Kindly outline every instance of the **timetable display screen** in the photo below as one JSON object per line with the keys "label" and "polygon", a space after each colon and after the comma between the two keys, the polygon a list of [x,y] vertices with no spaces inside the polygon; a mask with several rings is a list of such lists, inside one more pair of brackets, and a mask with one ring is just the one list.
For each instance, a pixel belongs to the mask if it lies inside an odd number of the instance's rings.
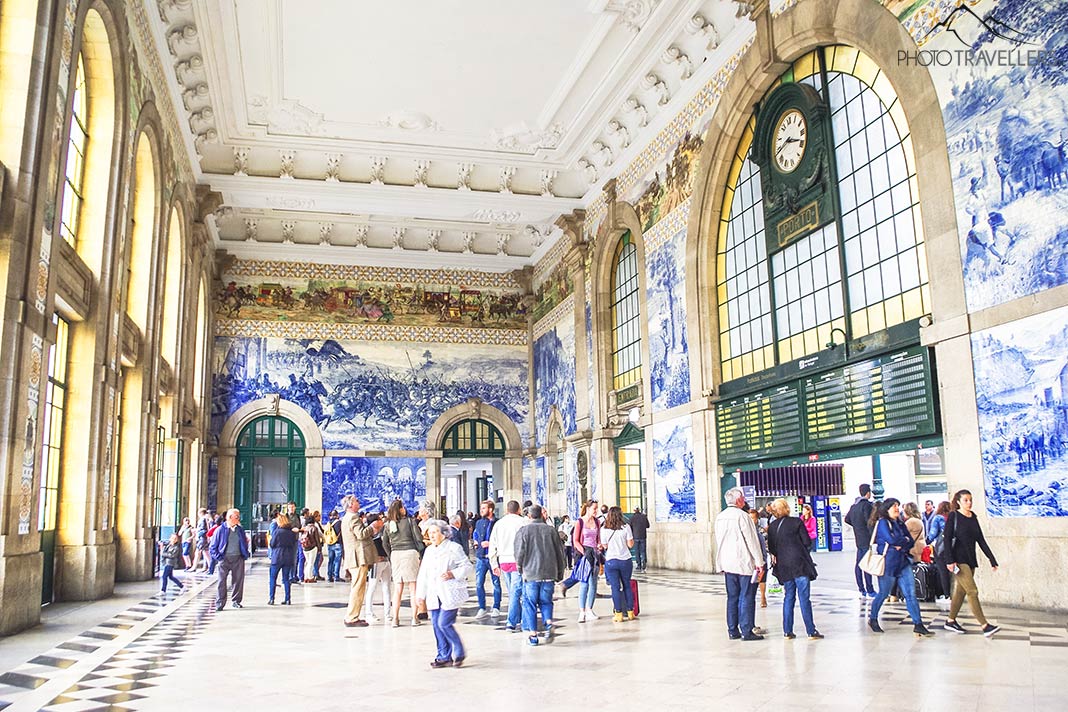
{"label": "timetable display screen", "polygon": [[801,422],[802,411],[798,384],[791,383],[757,394],[737,398],[717,406],[717,435],[720,457],[723,462],[740,461],[791,453],[800,450],[803,445]]}

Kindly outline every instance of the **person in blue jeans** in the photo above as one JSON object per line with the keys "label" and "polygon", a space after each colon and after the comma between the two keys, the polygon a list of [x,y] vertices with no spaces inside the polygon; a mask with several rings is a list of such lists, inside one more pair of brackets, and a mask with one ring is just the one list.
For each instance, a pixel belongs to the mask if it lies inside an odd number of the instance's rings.
{"label": "person in blue jeans", "polygon": [[756,586],[765,564],[756,526],[750,517],[743,509],[747,504],[742,489],[735,486],[724,493],[725,508],[717,515],[714,524],[716,547],[717,566],[723,572],[727,593],[727,607],[726,614],[728,635],[731,640],[758,641],[763,639],[763,635],[754,633],[755,621],[754,599],[750,594],[750,586]]}
{"label": "person in blue jeans", "polygon": [[[488,616],[499,617],[502,594],[500,577],[493,572],[489,556],[489,541],[495,520],[495,505],[490,499],[480,503],[480,518],[474,526],[473,539],[475,547],[475,568],[476,576],[475,587],[478,605],[479,609],[475,616],[476,620],[481,620]],[[493,606],[491,611],[487,611],[486,603],[485,582],[488,573],[491,577],[493,588]]]}
{"label": "person in blue jeans", "polygon": [[183,584],[173,574],[174,568],[180,564],[182,558],[180,538],[178,534],[174,532],[166,543],[160,542],[160,559],[162,568],[161,579],[161,592],[166,593],[168,581],[173,581],[181,591]]}
{"label": "person in blue jeans", "polygon": [[600,544],[605,556],[605,571],[613,602],[613,621],[634,620],[636,616],[631,583],[633,568],[630,552],[630,548],[634,546],[634,539],[630,525],[624,522],[621,507],[613,506],[609,510],[604,523],[600,530]]}
{"label": "person in blue jeans", "polygon": [[539,645],[537,615],[539,611],[545,628],[545,642],[552,642],[554,608],[552,599],[554,582],[563,579],[566,559],[562,543],[555,528],[543,519],[543,508],[537,504],[528,508],[529,524],[518,530],[515,538],[514,551],[517,565],[521,572],[523,580],[522,613],[522,629],[528,636],[528,643],[533,646]]}
{"label": "person in blue jeans", "polygon": [[327,542],[328,566],[328,582],[341,581],[341,564],[343,557],[343,552],[341,540],[341,521],[337,511],[331,510],[326,527],[325,541]]}
{"label": "person in blue jeans", "polygon": [[515,632],[520,629],[522,602],[522,577],[515,560],[514,543],[518,531],[529,523],[528,519],[519,515],[520,506],[517,500],[511,500],[506,503],[507,514],[494,524],[490,537],[489,557],[494,566],[494,573],[502,578],[509,591],[509,601],[507,623],[508,630]]}
{"label": "person in blue jeans", "polygon": [[815,627],[810,596],[810,585],[816,574],[810,551],[810,539],[804,524],[799,518],[791,516],[790,507],[786,500],[779,498],[768,506],[775,518],[768,526],[768,550],[772,557],[774,575],[784,587],[783,620],[784,637],[789,640],[796,639],[793,630],[795,601],[799,600],[802,617],[809,639],[818,640],[824,637]]}
{"label": "person in blue jeans", "polygon": [[873,546],[876,553],[885,555],[884,572],[879,578],[879,591],[872,603],[868,623],[870,629],[876,633],[884,632],[878,622],[879,610],[896,583],[901,596],[905,599],[907,609],[914,624],[914,634],[918,637],[928,637],[934,634],[924,626],[915,592],[914,576],[908,553],[914,542],[901,518],[900,501],[894,498],[888,498],[875,509],[871,523],[875,531]]}
{"label": "person in blue jeans", "polygon": [[283,605],[291,605],[291,597],[292,575],[296,557],[297,549],[299,549],[297,537],[290,527],[289,519],[280,512],[275,519],[276,526],[270,539],[269,548],[270,563],[269,576],[269,594],[268,605],[274,605],[278,577],[281,572],[284,591]]}

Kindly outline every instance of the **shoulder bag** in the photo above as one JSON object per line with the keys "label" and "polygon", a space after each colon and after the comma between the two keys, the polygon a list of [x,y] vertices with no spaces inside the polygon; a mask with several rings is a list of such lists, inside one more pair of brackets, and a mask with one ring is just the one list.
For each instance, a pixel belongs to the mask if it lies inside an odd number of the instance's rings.
{"label": "shoulder bag", "polygon": [[877,521],[873,530],[871,542],[868,551],[858,564],[859,568],[873,576],[883,576],[885,571],[885,554],[878,554],[876,551],[875,541],[879,522]]}

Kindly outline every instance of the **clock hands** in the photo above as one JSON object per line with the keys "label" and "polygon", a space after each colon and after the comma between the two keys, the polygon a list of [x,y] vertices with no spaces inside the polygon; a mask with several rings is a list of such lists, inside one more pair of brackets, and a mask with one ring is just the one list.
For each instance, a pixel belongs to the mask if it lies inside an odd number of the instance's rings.
{"label": "clock hands", "polygon": [[776,151],[776,156],[784,150],[788,144],[793,143],[801,143],[803,139],[791,137],[790,138],[786,138]]}

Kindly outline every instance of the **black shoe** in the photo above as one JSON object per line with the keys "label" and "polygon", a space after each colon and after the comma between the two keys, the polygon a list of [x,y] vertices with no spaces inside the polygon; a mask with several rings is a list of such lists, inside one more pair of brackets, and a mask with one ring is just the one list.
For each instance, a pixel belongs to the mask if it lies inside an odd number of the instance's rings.
{"label": "black shoe", "polygon": [[464,657],[460,657],[452,660],[452,666],[457,668],[462,666],[466,658]]}
{"label": "black shoe", "polygon": [[431,667],[437,669],[451,666],[454,663],[450,660],[444,660],[434,659],[430,664]]}
{"label": "black shoe", "polygon": [[1000,630],[1000,626],[995,625],[991,624],[987,624],[983,629],[983,633],[987,638],[991,637],[995,634]]}
{"label": "black shoe", "polygon": [[811,640],[817,640],[824,639],[825,636],[818,631],[814,631],[813,633],[809,634],[808,638]]}
{"label": "black shoe", "polygon": [[729,633],[729,639],[732,640],[740,640],[742,637],[740,633]]}
{"label": "black shoe", "polygon": [[273,598],[268,600],[267,605],[274,605],[275,603],[274,599]]}
{"label": "black shoe", "polygon": [[239,609],[244,607],[243,606],[242,603],[238,602],[233,602],[233,604],[232,604],[234,607]]}
{"label": "black shoe", "polygon": [[918,637],[933,637],[934,633],[928,629],[922,624],[918,624],[914,626],[914,634]]}
{"label": "black shoe", "polygon": [[792,633],[784,633],[784,638],[788,640],[794,640],[796,637],[796,635]]}
{"label": "black shoe", "polygon": [[880,626],[877,620],[873,619],[869,619],[868,624],[869,628],[875,633],[883,633],[884,631]]}
{"label": "black shoe", "polygon": [[742,641],[755,641],[764,640],[764,635],[749,634],[751,635],[741,637]]}
{"label": "black shoe", "polygon": [[950,631],[959,634],[964,634],[967,632],[957,621],[953,620],[947,620],[943,626],[944,630]]}
{"label": "black shoe", "polygon": [[417,619],[422,621],[423,620],[428,620],[429,618],[429,614],[425,612],[417,614]]}

